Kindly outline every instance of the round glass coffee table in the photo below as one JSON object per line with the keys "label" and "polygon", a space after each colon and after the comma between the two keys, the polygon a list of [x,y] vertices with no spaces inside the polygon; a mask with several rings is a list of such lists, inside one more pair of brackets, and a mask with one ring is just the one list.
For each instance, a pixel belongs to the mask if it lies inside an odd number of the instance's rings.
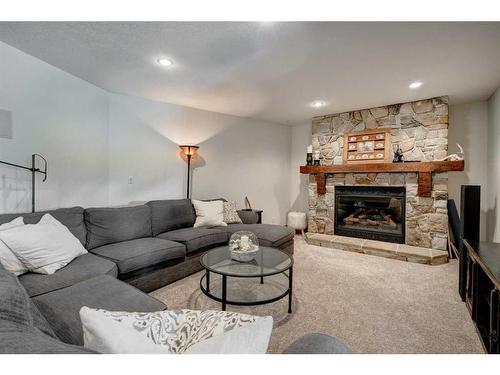
{"label": "round glass coffee table", "polygon": [[[289,255],[282,251],[274,248],[261,246],[254,260],[247,262],[239,262],[231,259],[230,252],[228,246],[223,246],[206,251],[200,258],[200,263],[204,267],[205,272],[200,281],[200,287],[203,293],[210,298],[219,302],[222,304],[222,310],[226,311],[226,305],[249,306],[266,304],[274,302],[288,296],[288,313],[292,313],[293,259]],[[243,279],[260,278],[260,283],[265,285],[264,278],[277,275],[288,279],[284,287],[273,295],[262,298],[257,298],[250,300],[234,300],[228,299],[228,284],[232,282],[227,278],[238,278]],[[222,277],[222,285],[215,291],[211,291],[211,287],[210,283],[211,273],[217,274]]]}

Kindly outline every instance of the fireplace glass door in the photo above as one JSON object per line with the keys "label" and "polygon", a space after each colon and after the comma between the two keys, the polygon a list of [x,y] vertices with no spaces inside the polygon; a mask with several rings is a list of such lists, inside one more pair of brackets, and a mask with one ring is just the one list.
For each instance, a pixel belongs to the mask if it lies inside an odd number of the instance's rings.
{"label": "fireplace glass door", "polygon": [[405,187],[337,186],[335,189],[335,213],[334,234],[340,235],[398,243],[405,243]]}

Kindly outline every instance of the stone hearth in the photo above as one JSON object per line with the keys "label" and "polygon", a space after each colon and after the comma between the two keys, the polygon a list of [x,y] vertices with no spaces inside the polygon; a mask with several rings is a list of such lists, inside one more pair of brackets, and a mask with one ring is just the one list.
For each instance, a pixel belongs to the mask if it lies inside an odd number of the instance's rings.
{"label": "stone hearth", "polygon": [[[320,165],[343,164],[344,135],[349,132],[367,129],[384,128],[391,128],[391,147],[396,144],[400,146],[407,161],[432,161],[441,159],[447,155],[448,143],[448,97],[440,97],[431,99],[324,116],[314,118],[312,126],[312,139],[313,151],[320,150]],[[405,244],[422,248],[446,250],[447,246],[448,216],[447,217],[448,178],[447,173],[434,173],[432,177],[432,191],[430,197],[417,196],[418,178],[416,173],[346,173],[342,174],[328,174],[326,180],[326,194],[318,195],[315,177],[310,174],[309,187],[309,213],[308,218],[309,232],[330,235],[334,235],[334,220],[335,186],[354,186],[358,185],[385,186],[401,186],[406,188],[406,219]]]}
{"label": "stone hearth", "polygon": [[306,240],[308,244],[319,246],[377,256],[415,263],[434,265],[444,264],[448,262],[448,255],[446,251],[406,245],[370,240],[365,240],[356,238],[340,236],[329,235],[310,232],[306,234]]}

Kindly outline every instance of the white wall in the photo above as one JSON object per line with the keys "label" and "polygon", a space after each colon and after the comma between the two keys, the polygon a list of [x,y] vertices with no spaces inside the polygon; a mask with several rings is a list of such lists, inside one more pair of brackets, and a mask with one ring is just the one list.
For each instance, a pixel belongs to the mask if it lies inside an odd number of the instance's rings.
{"label": "white wall", "polygon": [[500,89],[499,87],[488,101],[488,158],[487,167],[488,179],[488,241],[500,242]]}
{"label": "white wall", "polygon": [[[38,177],[37,190],[37,209],[42,209],[78,205],[88,206],[106,204],[108,200],[107,128],[108,108],[108,100],[106,92],[92,85],[5,44],[0,42],[0,109],[12,112],[12,138],[0,138],[0,160],[26,165],[31,164],[31,154],[38,153],[46,157],[49,163],[49,178],[44,184]],[[0,165],[0,213],[11,212],[25,212],[31,210],[31,172]]]}
{"label": "white wall", "polygon": [[311,144],[311,137],[312,133],[311,122],[308,123],[294,126],[292,127],[291,134],[290,163],[290,194],[291,210],[295,211],[308,212],[308,191],[309,175],[301,174],[299,172],[300,165],[304,165],[306,162],[306,147]]}
{"label": "white wall", "polygon": [[[247,119],[121,95],[110,95],[110,123],[109,127],[110,149],[110,201],[112,205],[136,201],[184,197],[186,193],[186,163],[181,158],[178,144],[196,144],[200,146],[199,155],[193,160],[192,197],[202,199],[222,196],[237,203],[241,208],[246,195],[254,207],[264,209],[263,222],[274,223],[284,223],[289,206],[289,178],[290,130],[288,126]],[[131,176],[134,183],[128,183]]]}
{"label": "white wall", "polygon": [[487,239],[487,222],[488,200],[487,166],[488,160],[487,150],[488,140],[488,101],[482,101],[480,102],[470,103],[450,106],[450,112],[448,142],[449,147],[448,154],[457,153],[459,148],[455,145],[458,143],[463,147],[465,154],[465,168],[464,172],[452,172],[448,173],[449,183],[449,198],[454,199],[457,206],[458,212],[460,212],[460,186],[464,184],[477,185],[481,185],[481,219],[480,237],[483,241]]}

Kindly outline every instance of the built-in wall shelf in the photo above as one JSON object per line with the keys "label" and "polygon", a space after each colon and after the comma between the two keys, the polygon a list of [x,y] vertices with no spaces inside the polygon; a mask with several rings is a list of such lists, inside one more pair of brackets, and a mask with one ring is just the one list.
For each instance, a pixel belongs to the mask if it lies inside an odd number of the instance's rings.
{"label": "built-in wall shelf", "polygon": [[388,163],[341,164],[336,165],[308,166],[300,166],[300,173],[305,174],[314,174],[317,182],[317,190],[318,194],[326,194],[326,174],[361,173],[418,173],[418,195],[424,197],[430,197],[432,189],[432,173],[455,171],[464,171],[464,160],[460,161],[442,161],[420,162]]}

